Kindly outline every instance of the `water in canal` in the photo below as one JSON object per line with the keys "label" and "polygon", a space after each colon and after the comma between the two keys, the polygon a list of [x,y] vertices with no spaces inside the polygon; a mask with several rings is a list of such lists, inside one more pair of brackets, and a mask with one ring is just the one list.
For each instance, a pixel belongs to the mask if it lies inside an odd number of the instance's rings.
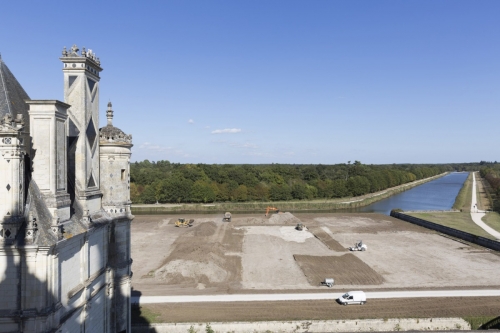
{"label": "water in canal", "polygon": [[389,215],[392,209],[401,209],[405,211],[428,210],[450,210],[455,202],[456,197],[467,177],[469,173],[463,172],[455,172],[426,183],[380,201],[374,203],[368,206],[359,208],[355,211],[364,212],[375,212]]}

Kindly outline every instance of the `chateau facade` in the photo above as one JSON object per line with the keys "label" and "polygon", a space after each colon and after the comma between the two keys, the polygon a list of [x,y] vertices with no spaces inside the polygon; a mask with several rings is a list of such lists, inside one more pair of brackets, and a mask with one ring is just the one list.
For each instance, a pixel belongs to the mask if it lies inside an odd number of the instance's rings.
{"label": "chateau facade", "polygon": [[31,100],[0,57],[0,332],[130,332],[130,286],[131,272],[130,241],[130,224],[133,218],[130,208],[130,179],[129,170],[132,142],[132,137],[113,126],[113,106],[108,102],[107,126],[99,129],[99,91],[101,66],[100,61],[92,51],[73,47],[69,50],[64,49],[62,55],[64,82],[64,102],[56,100]]}

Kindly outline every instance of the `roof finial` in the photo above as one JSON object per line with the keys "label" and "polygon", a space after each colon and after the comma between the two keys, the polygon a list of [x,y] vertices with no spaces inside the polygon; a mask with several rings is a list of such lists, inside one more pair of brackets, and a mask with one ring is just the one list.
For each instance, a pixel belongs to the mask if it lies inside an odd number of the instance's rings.
{"label": "roof finial", "polygon": [[78,53],[79,49],[76,45],[75,43],[71,48],[71,56],[78,56],[77,51]]}
{"label": "roof finial", "polygon": [[112,126],[113,113],[112,108],[112,104],[110,100],[108,103],[108,109],[106,113],[107,119],[107,124],[108,126]]}

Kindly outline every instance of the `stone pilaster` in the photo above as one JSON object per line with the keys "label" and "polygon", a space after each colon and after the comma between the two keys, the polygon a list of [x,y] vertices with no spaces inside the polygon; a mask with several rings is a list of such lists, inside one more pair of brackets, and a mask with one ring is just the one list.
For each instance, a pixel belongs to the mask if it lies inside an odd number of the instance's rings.
{"label": "stone pilaster", "polygon": [[24,157],[25,153],[24,144],[22,137],[22,130],[24,122],[20,114],[15,120],[9,115],[6,116],[0,120],[0,220],[0,243],[6,244],[13,243],[16,238],[20,227],[24,221],[24,193],[25,189],[24,178]]}

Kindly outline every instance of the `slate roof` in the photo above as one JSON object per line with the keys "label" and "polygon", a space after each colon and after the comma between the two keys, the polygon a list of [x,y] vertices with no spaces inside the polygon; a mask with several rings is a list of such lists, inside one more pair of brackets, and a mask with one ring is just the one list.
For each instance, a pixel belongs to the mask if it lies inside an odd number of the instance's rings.
{"label": "slate roof", "polygon": [[29,132],[29,119],[28,106],[25,102],[25,100],[30,100],[28,95],[19,83],[7,66],[0,57],[0,118],[10,113],[14,119],[17,114],[23,114],[25,124],[24,131]]}

